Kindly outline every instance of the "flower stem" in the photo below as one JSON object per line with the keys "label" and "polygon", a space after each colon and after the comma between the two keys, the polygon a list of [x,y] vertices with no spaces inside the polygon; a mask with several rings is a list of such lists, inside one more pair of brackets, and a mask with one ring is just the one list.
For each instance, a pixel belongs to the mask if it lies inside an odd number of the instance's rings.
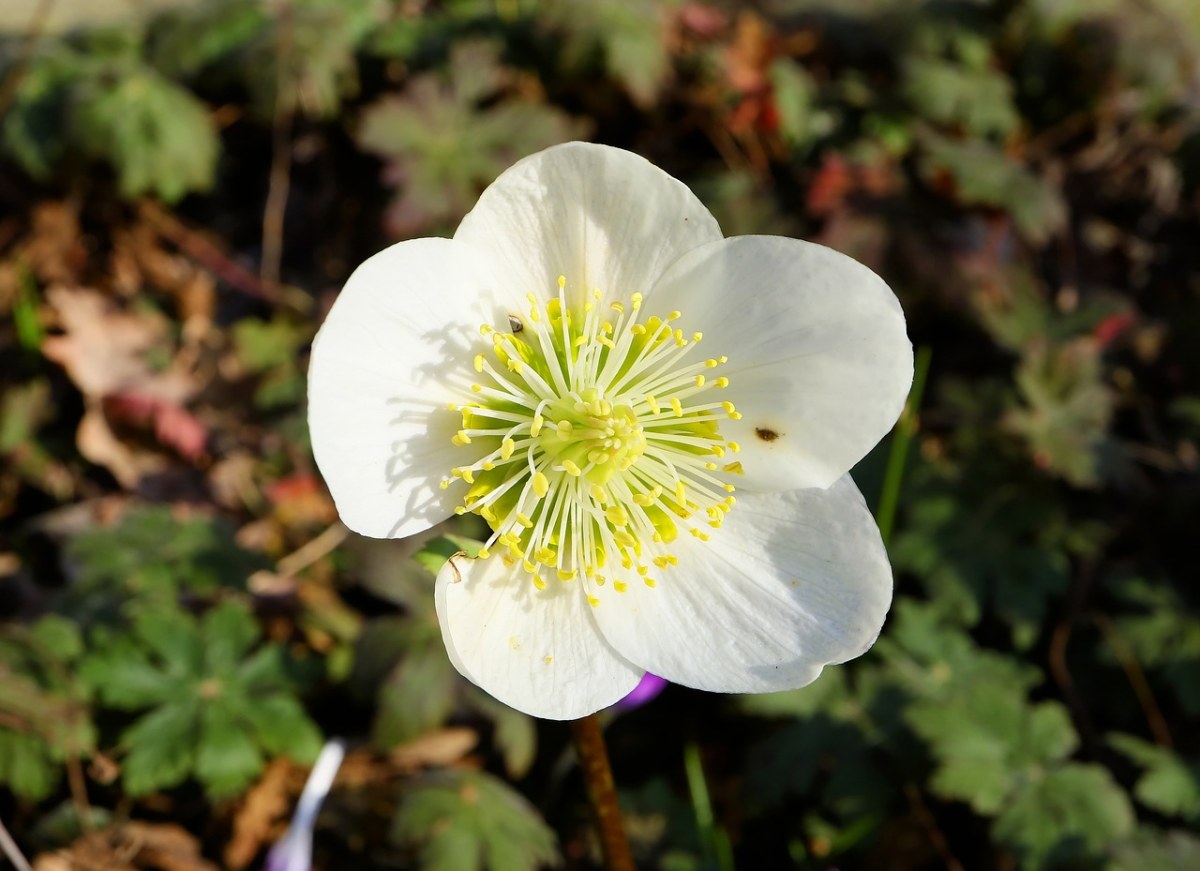
{"label": "flower stem", "polygon": [[593,812],[607,871],[636,871],[622,823],[620,810],[601,726],[597,716],[593,714],[571,722],[572,735]]}
{"label": "flower stem", "polygon": [[930,363],[931,349],[923,345],[916,353],[913,384],[904,410],[895,428],[876,516],[884,546],[889,544],[894,525],[895,517],[910,444],[918,428],[917,420]]}

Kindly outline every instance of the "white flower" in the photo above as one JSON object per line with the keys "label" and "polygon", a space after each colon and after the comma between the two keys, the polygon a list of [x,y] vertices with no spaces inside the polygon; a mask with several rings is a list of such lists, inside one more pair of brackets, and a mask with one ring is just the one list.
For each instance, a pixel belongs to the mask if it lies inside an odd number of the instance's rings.
{"label": "white flower", "polygon": [[539,717],[573,719],[608,706],[628,693],[647,670],[681,685],[729,693],[770,691],[807,685],[828,665],[863,654],[878,635],[891,599],[892,574],[876,525],[847,471],[888,431],[900,412],[912,377],[912,352],[898,300],[872,271],[829,248],[776,236],[724,238],[714,219],[686,186],[634,154],[604,146],[572,142],[517,162],[488,188],[452,238],[404,241],[370,258],[354,272],[314,342],[308,386],[313,450],[346,525],[370,537],[412,536],[454,513],[479,513],[494,530],[480,559],[453,558],[436,578],[436,606],[447,650],[458,671],[503,702]]}

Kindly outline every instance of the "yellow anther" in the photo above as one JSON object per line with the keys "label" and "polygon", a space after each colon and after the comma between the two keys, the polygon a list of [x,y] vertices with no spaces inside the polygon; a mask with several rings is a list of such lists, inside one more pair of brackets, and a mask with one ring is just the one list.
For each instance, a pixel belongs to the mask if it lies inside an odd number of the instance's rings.
{"label": "yellow anther", "polygon": [[482,391],[481,385],[477,384],[472,384],[471,387],[472,391],[477,393]]}
{"label": "yellow anther", "polygon": [[560,290],[564,288],[566,283],[566,279],[565,275],[559,275],[557,279],[557,283]]}
{"label": "yellow anther", "polygon": [[561,569],[557,571],[557,576],[559,580],[564,582],[574,580],[577,576],[577,572],[573,570],[563,570]]}
{"label": "yellow anther", "polygon": [[600,485],[592,485],[589,491],[592,498],[598,503],[602,505],[607,502],[607,493]]}
{"label": "yellow anther", "polygon": [[648,404],[655,415],[659,414],[661,410],[660,406],[655,396],[651,394],[648,394],[645,399],[646,403]]}
{"label": "yellow anther", "polygon": [[597,343],[612,350],[615,350],[615,343],[611,339],[604,335],[598,335],[596,338]]}
{"label": "yellow anther", "polygon": [[714,368],[719,365],[717,359],[711,358],[705,361],[705,366],[709,368]]}
{"label": "yellow anther", "polygon": [[635,311],[640,310],[642,302],[644,298],[643,294],[636,292],[631,295],[631,301]]}
{"label": "yellow anther", "polygon": [[574,477],[579,477],[582,473],[582,471],[576,463],[569,459],[563,459],[562,464],[563,470]]}
{"label": "yellow anther", "polygon": [[443,479],[439,484],[439,488],[444,490],[448,488],[451,483],[449,479]]}
{"label": "yellow anther", "polygon": [[533,575],[537,575],[538,571],[538,567],[534,564],[528,560],[524,560],[522,564],[524,570],[529,574]]}
{"label": "yellow anther", "polygon": [[740,443],[733,441],[727,441],[727,447],[734,453],[739,453],[741,449]]}
{"label": "yellow anther", "polygon": [[517,513],[516,518],[517,522],[522,526],[526,528],[532,528],[533,522],[528,516],[523,513]]}
{"label": "yellow anther", "polygon": [[649,567],[644,565],[637,565],[636,570],[639,574],[644,576],[648,574],[649,570]]}
{"label": "yellow anther", "polygon": [[732,493],[736,491],[736,487],[734,485],[727,483],[722,485],[726,492]]}
{"label": "yellow anther", "polygon": [[610,308],[620,313],[624,313],[624,305],[617,301],[613,301],[615,302],[610,303]]}
{"label": "yellow anther", "polygon": [[682,505],[686,500],[686,489],[683,481],[678,481],[675,488],[674,494],[677,502],[678,502]]}
{"label": "yellow anther", "polygon": [[683,415],[682,403],[678,397],[671,397],[670,404],[673,412],[676,417],[682,417]]}
{"label": "yellow anther", "polygon": [[644,324],[636,323],[629,328],[630,334],[639,336],[646,334],[647,330]]}
{"label": "yellow anther", "polygon": [[710,471],[716,470],[719,466],[714,462],[709,462],[705,464],[705,468]]}
{"label": "yellow anther", "polygon": [[714,444],[711,448],[711,453],[719,458],[723,457],[725,454],[725,448],[720,445]]}
{"label": "yellow anther", "polygon": [[594,596],[589,595],[587,599],[589,606],[596,607],[600,604],[600,600]]}
{"label": "yellow anther", "polygon": [[533,475],[531,482],[532,488],[537,496],[541,498],[547,495],[549,488],[549,483],[548,478],[540,471]]}
{"label": "yellow anther", "polygon": [[456,506],[453,510],[455,514],[461,516],[467,513],[467,508],[461,504],[460,506]]}
{"label": "yellow anther", "polygon": [[668,314],[665,320],[669,322],[670,321],[676,320],[682,316],[681,311],[675,310]]}
{"label": "yellow anther", "polygon": [[710,537],[708,534],[697,528],[692,528],[690,531],[692,535],[702,541],[708,541]]}
{"label": "yellow anther", "polygon": [[479,332],[482,337],[485,337],[496,331],[489,325],[485,324],[481,324],[479,328]]}
{"label": "yellow anther", "polygon": [[704,374],[696,374],[694,380],[696,388],[700,388],[704,386],[706,380]]}
{"label": "yellow anther", "polygon": [[518,373],[522,372],[525,366],[524,362],[517,358],[511,358],[507,361],[506,365],[509,370],[514,373]]}
{"label": "yellow anther", "polygon": [[728,361],[728,357],[723,355],[719,357],[718,358],[718,362],[722,364],[727,363]]}
{"label": "yellow anther", "polygon": [[481,469],[486,472],[494,470],[497,466],[492,462],[486,461],[481,464]]}
{"label": "yellow anther", "polygon": [[686,339],[684,338],[682,329],[676,329],[673,334],[674,341],[677,347],[685,347],[688,343]]}
{"label": "yellow anther", "polygon": [[580,335],[575,338],[572,344],[575,349],[581,347],[587,343],[587,337],[584,335]]}
{"label": "yellow anther", "polygon": [[657,582],[653,579],[649,577],[643,577],[643,581],[646,586],[652,588],[657,587]]}
{"label": "yellow anther", "polygon": [[623,506],[615,505],[605,509],[605,516],[609,522],[618,527],[626,527],[630,521],[627,513]]}
{"label": "yellow anther", "polygon": [[622,581],[614,581],[613,587],[617,592],[622,593],[627,590],[627,584]]}
{"label": "yellow anther", "polygon": [[692,334],[692,342],[699,342],[703,339],[703,334],[700,330]]}
{"label": "yellow anther", "polygon": [[740,462],[734,462],[728,464],[723,467],[724,472],[736,474],[744,474],[744,470]]}
{"label": "yellow anther", "polygon": [[665,556],[654,557],[653,564],[661,570],[665,570],[670,564],[669,559]]}
{"label": "yellow anther", "polygon": [[[544,417],[536,413],[531,423],[530,432],[531,437],[536,438],[540,433],[545,421]],[[730,410],[733,404],[729,403]]]}
{"label": "yellow anther", "polygon": [[469,468],[464,468],[462,471],[462,477],[465,482],[469,484],[475,483],[474,482],[473,470]]}
{"label": "yellow anther", "polygon": [[511,458],[512,455],[515,450],[515,442],[510,436],[502,441],[500,453],[501,458],[506,461]]}
{"label": "yellow anther", "polygon": [[722,376],[715,379],[714,384],[717,388],[726,388],[729,384],[729,380],[726,376]]}
{"label": "yellow anther", "polygon": [[[533,574],[532,579],[533,583],[538,590],[545,590],[547,585],[543,579],[537,574]],[[547,658],[548,662],[551,658]]]}
{"label": "yellow anther", "polygon": [[570,420],[562,419],[556,425],[556,429],[559,435],[565,438],[569,437],[573,429],[573,425]]}
{"label": "yellow anther", "polygon": [[485,359],[483,354],[477,354],[474,359],[474,368],[477,373],[483,373]]}

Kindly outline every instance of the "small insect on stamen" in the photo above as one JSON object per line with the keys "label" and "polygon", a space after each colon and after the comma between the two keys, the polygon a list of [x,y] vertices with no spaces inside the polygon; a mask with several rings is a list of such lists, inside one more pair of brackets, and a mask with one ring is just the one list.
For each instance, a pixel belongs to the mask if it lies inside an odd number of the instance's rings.
{"label": "small insect on stamen", "polygon": [[524,326],[522,321],[514,315],[510,314],[508,317],[511,332],[515,334],[524,330]]}

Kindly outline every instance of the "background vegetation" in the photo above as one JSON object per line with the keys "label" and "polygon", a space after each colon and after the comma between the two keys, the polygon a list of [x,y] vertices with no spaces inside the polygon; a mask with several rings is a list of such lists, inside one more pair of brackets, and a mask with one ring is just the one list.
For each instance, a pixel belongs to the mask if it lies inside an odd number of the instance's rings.
{"label": "background vegetation", "polygon": [[778,233],[814,239],[865,260],[897,288],[927,372],[919,405],[855,474],[880,513],[897,571],[896,607],[873,652],[799,693],[728,698],[672,687],[650,705],[613,716],[608,735],[638,857],[644,869],[1195,869],[1200,861],[1200,634],[1195,547],[1200,500],[1200,7],[1188,0],[1082,0],[655,2],[651,0],[204,0],[73,29],[45,15],[17,23],[0,44],[0,817],[41,869],[252,868],[279,834],[323,736],[346,736],[352,749],[317,828],[317,868],[594,868],[585,802],[561,724],[531,722],[463,682],[447,662],[431,612],[431,574],[453,542],[367,542],[344,532],[311,461],[304,420],[306,345],[353,265],[394,239],[450,232],[483,186],[516,157],[579,136],[636,150],[692,185],[731,233]]}

